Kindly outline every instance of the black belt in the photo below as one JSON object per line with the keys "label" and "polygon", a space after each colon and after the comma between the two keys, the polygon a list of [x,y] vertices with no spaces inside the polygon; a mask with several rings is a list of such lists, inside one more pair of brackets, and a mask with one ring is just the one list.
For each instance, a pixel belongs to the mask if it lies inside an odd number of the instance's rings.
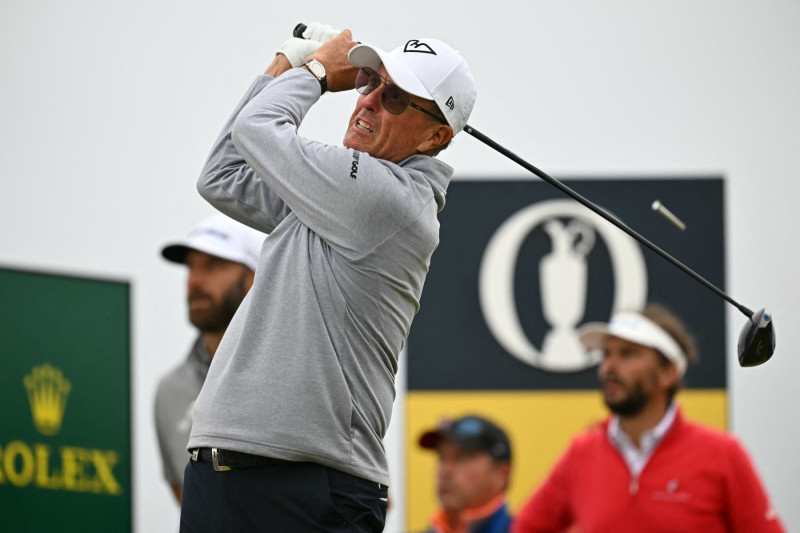
{"label": "black belt", "polygon": [[263,466],[287,463],[288,461],[262,456],[227,450],[222,450],[215,448],[199,448],[192,451],[192,460],[201,461],[212,462],[215,471],[226,471],[232,468],[239,468]]}

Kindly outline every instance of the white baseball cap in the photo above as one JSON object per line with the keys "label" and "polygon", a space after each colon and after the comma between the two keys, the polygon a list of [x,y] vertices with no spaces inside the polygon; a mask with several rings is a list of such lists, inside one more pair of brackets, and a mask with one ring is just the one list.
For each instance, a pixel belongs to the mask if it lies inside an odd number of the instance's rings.
{"label": "white baseball cap", "polygon": [[412,39],[389,53],[369,44],[359,44],[351,49],[348,57],[351,63],[358,67],[368,67],[376,70],[383,64],[394,83],[406,92],[435,102],[443,113],[448,123],[453,129],[455,135],[461,131],[467,123],[477,96],[475,81],[465,59],[460,53],[441,41],[433,38]]}
{"label": "white baseball cap", "polygon": [[577,329],[581,343],[588,348],[594,350],[599,350],[603,349],[606,337],[611,336],[652,348],[660,352],[671,362],[675,365],[681,378],[685,373],[687,365],[687,357],[675,339],[668,333],[654,322],[639,313],[627,311],[615,313],[609,323],[588,323]]}
{"label": "white baseball cap", "polygon": [[161,252],[162,256],[169,261],[177,263],[185,263],[187,252],[193,250],[202,252],[224,259],[240,263],[255,271],[262,244],[266,236],[265,234],[242,224],[220,213],[216,213],[203,219],[190,233],[186,239],[166,245]]}

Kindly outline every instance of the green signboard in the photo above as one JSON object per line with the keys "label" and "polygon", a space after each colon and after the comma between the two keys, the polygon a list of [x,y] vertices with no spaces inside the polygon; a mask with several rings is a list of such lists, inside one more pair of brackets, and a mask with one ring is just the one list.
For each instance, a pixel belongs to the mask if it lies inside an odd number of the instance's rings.
{"label": "green signboard", "polygon": [[128,283],[90,279],[0,268],[0,532],[131,532],[131,523],[130,296]]}

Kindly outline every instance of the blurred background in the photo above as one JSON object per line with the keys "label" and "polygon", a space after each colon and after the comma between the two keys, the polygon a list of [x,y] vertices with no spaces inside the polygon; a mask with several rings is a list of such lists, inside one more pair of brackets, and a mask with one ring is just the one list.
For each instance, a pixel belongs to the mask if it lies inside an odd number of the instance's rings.
{"label": "blurred background", "polygon": [[[410,2],[398,4],[307,1],[288,5],[252,1],[206,2],[3,0],[0,4],[0,180],[0,267],[128,281],[131,301],[132,513],[135,532],[177,531],[179,510],[162,478],[152,415],[157,378],[183,360],[195,333],[186,317],[185,270],[164,261],[158,252],[165,243],[184,236],[211,209],[195,192],[195,182],[211,144],[231,109],[298,22],[318,21],[353,30],[354,39],[390,49],[412,38],[432,36],[446,41],[467,56],[480,90],[470,124],[555,177],[720,176],[724,181],[725,288],[734,298],[754,308],[767,306],[775,317],[778,343],[775,357],[761,368],[741,369],[736,361],[735,343],[744,318],[732,307],[726,306],[728,426],[748,448],[789,531],[800,528],[800,508],[792,504],[800,489],[800,463],[793,447],[800,437],[800,419],[793,415],[795,381],[800,374],[799,287],[797,272],[800,246],[792,235],[800,164],[800,4],[791,0],[741,1],[642,1]],[[463,133],[441,158],[456,168],[455,180],[537,179]],[[326,94],[309,115],[300,132],[321,141],[340,144],[356,94]],[[387,441],[392,471],[401,487],[405,476],[406,421],[403,365],[395,414]],[[404,490],[395,490],[386,531],[404,531],[406,518]],[[677,247],[669,250],[691,267],[696,263]],[[3,350],[0,368],[16,356]],[[667,206],[679,213],[680,198]]]}

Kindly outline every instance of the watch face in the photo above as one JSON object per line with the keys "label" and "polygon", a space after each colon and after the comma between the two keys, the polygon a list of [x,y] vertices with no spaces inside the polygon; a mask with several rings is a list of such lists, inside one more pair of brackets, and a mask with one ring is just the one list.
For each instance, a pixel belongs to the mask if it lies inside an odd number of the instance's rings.
{"label": "watch face", "polygon": [[324,66],[319,62],[315,60],[311,60],[307,64],[312,73],[318,78],[323,78],[326,74]]}

